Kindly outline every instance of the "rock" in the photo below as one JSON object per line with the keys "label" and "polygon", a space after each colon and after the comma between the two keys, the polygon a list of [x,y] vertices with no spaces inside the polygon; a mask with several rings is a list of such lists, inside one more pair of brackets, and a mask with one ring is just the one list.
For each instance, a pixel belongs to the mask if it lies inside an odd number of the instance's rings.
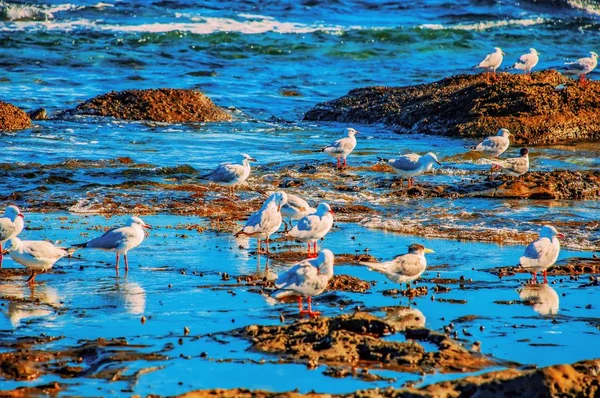
{"label": "rock", "polygon": [[33,120],[46,120],[49,118],[48,117],[46,109],[42,108],[38,108],[38,109],[28,112],[28,116]]}
{"label": "rock", "polygon": [[63,116],[81,115],[110,116],[118,119],[135,120],[148,120],[160,122],[179,123],[228,121],[232,119],[228,113],[216,105],[206,96],[198,91],[182,89],[164,89],[130,90],[119,92],[112,92],[98,96],[79,105],[75,109],[65,112]]}
{"label": "rock", "polygon": [[11,104],[0,101],[0,131],[11,131],[22,130],[31,127],[31,120],[29,116],[23,111],[19,108]]}
{"label": "rock", "polygon": [[[433,83],[402,87],[369,87],[352,90],[344,97],[319,104],[305,114],[304,119],[314,121],[332,121],[348,123],[375,124],[382,123],[393,127],[401,133],[420,133],[464,137],[481,137],[494,134],[501,127],[508,128],[515,136],[515,144],[539,145],[583,140],[600,141],[600,120],[596,117],[600,109],[600,82],[593,82],[583,87],[553,70],[533,73],[531,82],[520,74],[499,73],[497,82],[489,83],[485,74],[456,75]],[[554,89],[560,84],[566,85],[562,91]]]}

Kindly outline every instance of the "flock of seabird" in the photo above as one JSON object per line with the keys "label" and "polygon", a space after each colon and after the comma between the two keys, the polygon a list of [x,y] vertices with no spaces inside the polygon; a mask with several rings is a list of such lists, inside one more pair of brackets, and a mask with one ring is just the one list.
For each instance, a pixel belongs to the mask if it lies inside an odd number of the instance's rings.
{"label": "flock of seabird", "polygon": [[[334,255],[329,249],[318,250],[317,242],[325,237],[333,225],[333,211],[328,203],[322,202],[315,209],[305,200],[298,196],[279,191],[269,196],[260,209],[249,217],[244,226],[235,236],[244,236],[257,239],[257,254],[270,253],[270,237],[280,230],[282,222],[285,234],[294,239],[307,244],[307,259],[296,264],[278,277],[275,283],[277,289],[272,295],[275,299],[291,295],[298,295],[300,315],[318,316],[319,312],[312,310],[312,297],[323,293],[333,275]],[[71,255],[75,250],[88,248],[109,251],[116,254],[116,266],[118,270],[121,253],[128,271],[128,252],[141,244],[146,236],[144,229],[152,229],[140,217],[131,217],[124,226],[111,229],[92,240],[65,248],[46,241],[21,240],[18,236],[24,228],[24,216],[16,206],[10,205],[5,210],[4,217],[0,218],[0,268],[5,253],[9,254],[13,260],[32,271],[27,283],[33,284],[37,274],[47,271],[60,259]],[[427,267],[426,254],[434,251],[419,244],[411,244],[406,253],[386,262],[361,262],[370,269],[381,273],[395,283],[411,283],[420,277]],[[547,269],[556,262],[560,251],[559,238],[564,237],[552,226],[546,225],[541,228],[538,239],[528,245],[519,261],[520,266],[533,274],[532,282],[536,282],[537,273],[542,272],[546,284]],[[512,176],[521,176],[529,170],[528,148],[521,148],[519,157],[503,159],[498,159],[510,146],[510,132],[502,127],[495,136],[488,137],[470,149],[491,158],[492,168]],[[441,165],[434,153],[430,152],[422,156],[414,153],[405,154],[393,159],[378,159],[403,178],[408,179],[408,187],[414,186],[413,178],[430,170],[434,164]],[[224,163],[201,179],[229,188],[230,194],[234,194],[235,187],[245,183],[251,172],[250,162],[257,160],[246,154],[241,154],[241,163]],[[359,132],[349,127],[345,136],[322,148],[322,152],[337,159],[337,168],[347,167],[347,156],[351,154],[357,145],[356,136]],[[598,54],[591,52],[589,57],[580,59],[565,66],[564,73],[579,76],[581,80],[597,66]],[[475,67],[495,74],[503,60],[503,51],[498,47]],[[522,55],[511,68],[522,70],[529,75],[539,60],[539,53],[531,47],[529,53]],[[302,297],[307,297],[309,309],[303,310]],[[261,241],[266,242],[264,251]]]}

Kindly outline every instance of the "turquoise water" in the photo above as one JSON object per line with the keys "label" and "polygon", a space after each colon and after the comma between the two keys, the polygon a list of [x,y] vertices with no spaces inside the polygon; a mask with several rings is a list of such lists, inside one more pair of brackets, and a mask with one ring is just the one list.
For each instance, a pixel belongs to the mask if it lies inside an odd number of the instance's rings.
{"label": "turquoise water", "polygon": [[[44,107],[52,114],[110,90],[164,87],[197,88],[234,114],[233,123],[170,125],[89,118],[40,121],[24,132],[0,134],[1,162],[14,168],[0,168],[0,192],[29,191],[43,183],[23,176],[22,167],[60,163],[70,159],[105,160],[126,156],[150,169],[188,164],[201,173],[245,151],[258,159],[257,174],[269,165],[293,168],[308,163],[332,161],[312,151],[338,137],[347,125],[301,122],[303,114],[315,104],[343,95],[353,88],[370,85],[405,85],[432,81],[458,73],[473,73],[471,68],[497,45],[506,52],[505,67],[533,46],[542,54],[537,69],[552,68],[598,50],[600,8],[592,1],[500,1],[486,0],[387,2],[360,0],[277,2],[201,2],[183,1],[129,2],[103,1],[0,2],[0,99],[29,110]],[[206,220],[162,214],[144,217],[158,227],[140,248],[131,253],[132,271],[115,276],[111,255],[90,251],[56,265],[59,272],[39,277],[40,285],[31,293],[22,276],[1,281],[2,295],[16,297],[31,294],[49,302],[42,309],[4,305],[0,331],[14,336],[45,334],[66,336],[55,345],[69,346],[81,339],[118,336],[160,351],[168,341],[175,345],[167,361],[133,363],[127,372],[150,366],[165,367],[141,377],[136,385],[92,379],[67,381],[71,395],[129,395],[125,388],[140,394],[176,394],[199,388],[236,387],[332,392],[341,392],[389,384],[330,378],[299,365],[285,365],[217,362],[218,358],[273,359],[247,351],[247,342],[232,340],[225,346],[203,336],[254,323],[275,324],[281,312],[293,320],[294,305],[269,305],[261,295],[239,288],[235,295],[198,286],[222,284],[219,271],[236,275],[256,272],[258,260],[247,249],[227,233],[182,231],[189,237],[165,226],[186,222],[202,223]],[[450,321],[466,314],[480,317],[465,326],[474,335],[465,342],[482,341],[482,352],[526,364],[546,365],[597,357],[599,312],[594,299],[595,288],[578,289],[584,282],[567,280],[551,285],[561,299],[557,316],[537,314],[530,306],[493,304],[499,300],[516,300],[526,274],[499,280],[484,269],[515,264],[524,247],[419,238],[366,229],[354,224],[341,224],[324,243],[335,253],[350,253],[368,248],[375,257],[389,258],[404,251],[408,243],[425,242],[437,252],[428,258],[431,265],[449,264],[442,276],[474,278],[477,289],[453,287],[447,297],[468,300],[463,306],[417,298],[417,308],[426,316],[426,327],[439,330]],[[598,247],[598,201],[546,202],[430,199],[381,204],[387,217],[405,223],[416,217],[428,225],[532,231],[543,222],[578,222],[587,227],[573,227],[566,247],[585,251],[562,250],[561,259],[573,256],[590,257]],[[474,141],[421,135],[399,136],[385,126],[352,126],[361,131],[356,151],[347,159],[352,166],[372,166],[378,157],[392,157],[399,152],[436,152],[444,165],[439,173],[419,177],[425,182],[443,183],[479,177],[490,166],[461,156]],[[42,214],[24,201],[17,203],[27,211],[26,238],[79,242],[90,227],[117,225],[123,219],[62,213]],[[532,170],[599,168],[600,148],[594,144],[532,148]],[[382,307],[402,304],[380,292],[393,287],[380,276],[357,266],[342,263],[335,271],[378,282],[369,294],[332,293],[383,316]],[[109,185],[127,178],[123,168],[72,171],[80,182],[73,194],[84,199],[83,184]],[[326,300],[317,306],[327,316],[349,311]],[[381,372],[397,379],[396,387],[408,380],[420,380],[417,375]],[[33,382],[0,382],[1,389],[55,380],[44,377]],[[185,325],[199,339],[177,343]],[[428,287],[438,270],[430,270],[423,276]],[[58,186],[47,195],[69,192],[70,187]],[[430,383],[446,377],[432,374],[421,382]],[[365,171],[364,178],[391,178]],[[289,265],[274,263],[275,274]],[[284,89],[296,91],[298,96],[284,96]],[[8,259],[6,267],[17,267]]]}

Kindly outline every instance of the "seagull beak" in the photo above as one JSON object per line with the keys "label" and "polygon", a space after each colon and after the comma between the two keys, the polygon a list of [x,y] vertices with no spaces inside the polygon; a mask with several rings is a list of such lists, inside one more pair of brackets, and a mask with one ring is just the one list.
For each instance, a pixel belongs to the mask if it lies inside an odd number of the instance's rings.
{"label": "seagull beak", "polygon": [[277,211],[280,212],[282,206],[280,204],[277,208]]}
{"label": "seagull beak", "polygon": [[504,55],[506,55],[506,53],[502,51],[501,53]]}
{"label": "seagull beak", "polygon": [[17,215],[17,216],[23,218],[24,220],[25,216],[21,213],[20,213],[18,214]]}
{"label": "seagull beak", "polygon": [[426,248],[424,250],[425,253],[435,253],[434,250]]}
{"label": "seagull beak", "polygon": [[557,236],[559,238],[565,238],[565,235],[561,233],[558,233]]}
{"label": "seagull beak", "polygon": [[153,228],[151,227],[153,226],[146,224],[142,226],[144,227],[142,228],[151,229]]}
{"label": "seagull beak", "polygon": [[329,213],[333,215],[334,214],[336,213],[332,210],[329,210]]}
{"label": "seagull beak", "polygon": [[437,164],[441,166],[443,165],[438,161],[436,161]]}
{"label": "seagull beak", "polygon": [[257,160],[254,158],[250,158],[247,160],[256,162]]}

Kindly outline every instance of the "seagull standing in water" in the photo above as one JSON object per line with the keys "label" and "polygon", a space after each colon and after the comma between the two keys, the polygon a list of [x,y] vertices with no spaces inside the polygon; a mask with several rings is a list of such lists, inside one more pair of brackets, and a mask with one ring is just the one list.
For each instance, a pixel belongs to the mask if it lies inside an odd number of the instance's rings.
{"label": "seagull standing in water", "polygon": [[24,224],[22,220],[24,216],[20,211],[18,207],[11,205],[5,209],[4,217],[0,218],[0,268],[2,268],[3,256],[3,244],[12,238],[17,236],[23,228]]}
{"label": "seagull standing in water", "polygon": [[501,170],[505,174],[511,176],[518,177],[528,172],[529,166],[529,152],[527,148],[522,148],[520,151],[520,157],[510,158],[503,160],[496,160],[492,161],[493,167],[491,168]]}
{"label": "seagull standing in water", "polygon": [[152,227],[144,222],[140,217],[131,217],[128,221],[125,226],[111,229],[107,231],[101,236],[84,243],[73,245],[76,248],[92,248],[116,253],[116,263],[115,268],[119,270],[119,260],[120,254],[123,254],[125,263],[125,270],[128,271],[128,259],[127,255],[129,251],[139,246],[145,238],[145,233],[144,229],[152,229]]}
{"label": "seagull standing in water", "polygon": [[[343,138],[337,140],[328,145],[321,150],[332,157],[337,158],[337,168],[347,167],[347,163],[346,158],[356,147],[357,143],[355,135],[360,133],[352,128],[347,128],[347,136]],[[342,157],[344,161],[343,166],[341,162]]]}
{"label": "seagull standing in water", "polygon": [[77,249],[68,249],[56,246],[46,241],[23,241],[16,237],[14,237],[9,240],[8,252],[13,260],[31,270],[31,275],[27,280],[27,284],[34,284],[35,280],[36,274],[45,272],[52,268],[55,263],[62,258],[71,254]]}
{"label": "seagull standing in water", "polygon": [[360,262],[361,265],[365,265],[370,269],[381,273],[386,276],[392,281],[399,284],[406,283],[409,290],[411,282],[419,278],[426,268],[427,264],[425,253],[434,253],[434,251],[419,244],[411,244],[408,249],[408,253],[397,256],[391,261],[379,263],[371,262]]}
{"label": "seagull standing in water", "polygon": [[241,164],[222,163],[212,172],[200,178],[211,181],[218,185],[229,187],[230,195],[233,196],[235,187],[245,182],[249,176],[251,171],[250,162],[257,160],[246,154],[241,154],[242,160]]}
{"label": "seagull standing in water", "polygon": [[496,71],[500,66],[503,60],[503,55],[507,55],[499,47],[495,47],[494,52],[487,55],[483,61],[478,64],[474,66],[474,68],[483,69],[484,71],[493,73],[494,77],[496,76]]}
{"label": "seagull standing in water", "polygon": [[[319,311],[312,311],[312,297],[320,294],[326,290],[328,284],[334,273],[334,255],[329,249],[323,249],[316,258],[304,260],[297,264],[287,271],[279,276],[275,283],[276,290],[271,296],[277,299],[280,299],[287,296],[298,295],[298,300],[300,315],[308,315],[312,318],[320,315]],[[302,297],[307,297],[308,309],[304,310],[302,301]]]}
{"label": "seagull standing in water", "polygon": [[[413,177],[421,174],[430,170],[434,163],[441,164],[438,160],[436,155],[430,152],[423,156],[413,153],[403,155],[395,159],[386,160],[379,157],[379,161],[383,161],[388,165],[398,174],[402,177],[408,179],[408,188],[412,187],[414,184]],[[401,179],[401,186],[403,183],[403,179]]]}
{"label": "seagull standing in water", "polygon": [[[317,240],[321,239],[329,232],[333,225],[333,215],[334,213],[329,204],[325,203],[320,203],[315,212],[302,218],[292,230],[287,234],[302,242],[307,242],[308,248],[308,258],[312,258],[317,257]],[[313,244],[313,251],[311,254],[311,241]]]}
{"label": "seagull standing in water", "polygon": [[571,63],[567,63],[563,70],[563,74],[570,75],[579,76],[579,80],[582,85],[586,85],[586,75],[592,71],[597,67],[598,60],[598,54],[594,52],[590,52],[590,57],[581,58],[576,61]]}
{"label": "seagull standing in water", "polygon": [[[292,221],[300,220],[307,215],[314,213],[317,209],[312,208],[305,200],[295,195],[291,194],[287,194],[287,201],[281,208],[281,214],[283,218],[284,228],[284,232],[286,232],[290,229],[293,228]],[[286,218],[289,222],[289,229],[286,222]]]}
{"label": "seagull standing in water", "polygon": [[513,66],[507,69],[514,69],[523,70],[526,76],[531,77],[531,70],[538,64],[539,60],[539,53],[534,48],[530,48],[528,53],[521,56]]}
{"label": "seagull standing in water", "polygon": [[284,192],[280,191],[273,194],[267,199],[259,210],[250,216],[242,230],[235,234],[235,237],[242,235],[257,239],[258,253],[262,253],[261,243],[261,239],[266,240],[266,253],[270,253],[269,242],[270,236],[279,230],[282,222],[281,208],[287,201],[289,196]]}
{"label": "seagull standing in water", "polygon": [[510,145],[509,137],[511,134],[508,129],[502,128],[498,131],[496,136],[492,136],[485,138],[482,142],[475,146],[469,147],[470,150],[483,153],[485,155],[492,157],[497,158],[503,153],[507,150]]}
{"label": "seagull standing in water", "polygon": [[560,251],[560,243],[558,238],[564,238],[564,235],[558,232],[554,226],[546,225],[540,229],[539,238],[527,246],[524,254],[520,259],[519,266],[527,270],[532,273],[532,282],[537,282],[536,276],[537,272],[543,272],[544,283],[547,283],[547,269],[554,265],[558,258]]}

